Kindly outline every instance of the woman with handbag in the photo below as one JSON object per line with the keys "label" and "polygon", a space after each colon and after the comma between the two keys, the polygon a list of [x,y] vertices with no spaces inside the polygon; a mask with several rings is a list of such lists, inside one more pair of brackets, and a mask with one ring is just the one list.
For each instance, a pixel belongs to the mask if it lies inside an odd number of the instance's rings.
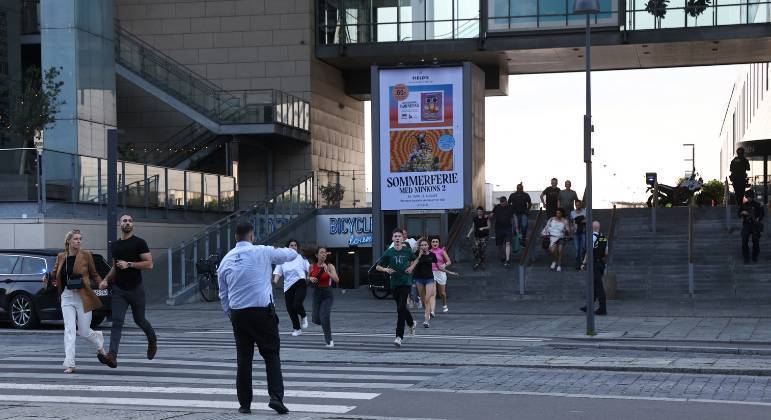
{"label": "woman with handbag", "polygon": [[561,208],[555,209],[555,216],[548,220],[541,233],[543,237],[543,242],[545,246],[548,239],[548,250],[552,257],[551,270],[562,271],[561,266],[561,261],[565,239],[568,236],[569,222],[565,217],[565,211]]}
{"label": "woman with handbag", "polygon": [[[64,337],[65,359],[63,364],[65,368],[64,373],[69,374],[75,372],[75,355],[76,333],[91,342],[96,348],[98,353],[104,354],[103,344],[104,338],[101,331],[95,331],[90,328],[92,316],[91,310],[102,307],[101,301],[92,290],[91,283],[99,284],[102,280],[96,270],[92,254],[88,251],[81,249],[82,235],[79,230],[70,230],[65,237],[65,251],[58,254],[52,275],[61,301],[61,308],[65,326],[64,331]],[[47,276],[42,281],[47,281]]]}
{"label": "woman with handbag", "polygon": [[315,256],[316,262],[310,266],[310,271],[309,280],[314,290],[312,317],[312,322],[317,325],[321,325],[323,330],[326,348],[334,348],[334,343],[332,339],[331,324],[331,309],[333,301],[332,283],[339,283],[339,278],[333,264],[326,262],[327,251],[324,247],[318,248]]}

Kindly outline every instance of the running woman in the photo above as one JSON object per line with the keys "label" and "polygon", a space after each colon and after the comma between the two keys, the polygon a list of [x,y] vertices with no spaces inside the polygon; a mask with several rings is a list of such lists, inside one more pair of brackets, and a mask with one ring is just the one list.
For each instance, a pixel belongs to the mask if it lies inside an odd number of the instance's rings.
{"label": "running woman", "polygon": [[385,251],[376,267],[376,271],[387,273],[390,277],[390,285],[397,307],[397,313],[396,336],[393,343],[397,347],[401,347],[404,336],[404,332],[405,322],[409,329],[409,335],[415,336],[415,323],[407,307],[407,298],[409,295],[412,282],[411,276],[406,270],[410,267],[411,263],[415,258],[415,255],[410,248],[403,243],[403,231],[397,228],[393,231],[392,236],[394,246]]}
{"label": "running woman", "polygon": [[[445,249],[441,246],[439,237],[433,237],[431,240],[431,252],[435,255],[437,262],[432,265],[433,276],[436,284],[437,292],[443,303],[443,312],[448,312],[447,298],[446,293],[447,274],[457,275],[457,273],[446,270],[446,267],[452,264],[450,258]],[[435,312],[436,300],[434,299],[430,302],[431,310],[431,316],[435,318]]]}
{"label": "running woman", "polygon": [[306,281],[310,267],[309,263],[299,252],[299,242],[291,238],[288,242],[287,247],[298,252],[297,257],[292,261],[277,265],[273,273],[273,283],[277,284],[280,278],[283,277],[283,286],[286,308],[293,326],[292,336],[298,336],[302,333],[302,329],[308,328],[308,323],[304,303],[307,291],[307,285]]}
{"label": "running woman", "polygon": [[339,283],[339,278],[333,264],[326,262],[328,252],[324,247],[318,248],[315,256],[316,261],[310,268],[310,275],[309,280],[314,288],[313,311],[313,315],[312,320],[314,324],[321,325],[324,333],[325,347],[330,348],[334,348],[334,343],[332,339],[331,324],[331,310],[333,301],[332,282]]}

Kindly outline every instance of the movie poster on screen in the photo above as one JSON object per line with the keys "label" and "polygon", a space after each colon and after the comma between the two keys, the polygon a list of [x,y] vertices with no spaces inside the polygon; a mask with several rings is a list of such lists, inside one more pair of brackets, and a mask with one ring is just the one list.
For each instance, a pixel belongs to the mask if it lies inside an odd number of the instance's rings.
{"label": "movie poster on screen", "polygon": [[445,67],[441,68],[383,69],[379,73],[380,105],[380,151],[381,209],[386,210],[451,209],[463,208],[463,128],[462,67]]}

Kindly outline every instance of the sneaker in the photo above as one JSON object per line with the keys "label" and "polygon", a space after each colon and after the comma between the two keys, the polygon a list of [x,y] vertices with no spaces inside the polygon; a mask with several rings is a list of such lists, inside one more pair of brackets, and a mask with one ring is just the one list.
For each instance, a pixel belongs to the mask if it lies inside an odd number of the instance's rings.
{"label": "sneaker", "polygon": [[449,311],[448,307],[449,306],[445,305],[443,307],[443,312],[445,313]]}
{"label": "sneaker", "polygon": [[436,314],[433,312],[430,313],[430,318],[432,319],[436,318]]}
{"label": "sneaker", "polygon": [[306,317],[302,317],[301,323],[301,327],[302,329],[306,329],[308,328],[308,324],[307,315]]}
{"label": "sneaker", "polygon": [[555,270],[556,266],[556,262],[552,262],[550,268],[551,270]]}
{"label": "sneaker", "polygon": [[556,270],[557,272],[561,272],[562,270],[561,266],[557,266]]}
{"label": "sneaker", "polygon": [[409,335],[414,337],[416,334],[416,323],[412,323],[414,324],[411,326],[409,326]]}
{"label": "sneaker", "polygon": [[271,399],[269,403],[269,407],[276,411],[279,414],[287,414],[289,411],[283,403],[282,401],[278,400]]}
{"label": "sneaker", "polygon": [[153,360],[157,352],[157,337],[156,339],[150,340],[148,342],[147,352],[146,355],[148,360]]}
{"label": "sneaker", "polygon": [[292,334],[291,332],[291,336],[296,337],[300,335],[301,335],[302,331],[299,329],[295,330],[293,330]]}
{"label": "sneaker", "polygon": [[325,344],[325,347],[328,348],[334,348],[334,342],[331,340],[329,343]]}
{"label": "sneaker", "polygon": [[428,321],[424,321],[423,324],[422,324],[424,328],[429,328],[429,326],[430,326]]}
{"label": "sneaker", "polygon": [[401,347],[402,343],[402,338],[398,337],[396,337],[394,341],[394,345],[397,347]]}
{"label": "sneaker", "polygon": [[512,266],[511,265],[509,261],[507,261],[504,263],[504,267],[508,268],[508,267]]}

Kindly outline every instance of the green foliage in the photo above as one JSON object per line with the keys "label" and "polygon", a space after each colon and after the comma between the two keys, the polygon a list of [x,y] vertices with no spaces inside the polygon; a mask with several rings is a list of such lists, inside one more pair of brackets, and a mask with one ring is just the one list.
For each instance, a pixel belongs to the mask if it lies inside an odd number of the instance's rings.
{"label": "green foliage", "polygon": [[664,18],[667,12],[667,8],[670,0],[648,0],[646,4],[645,10],[652,15],[657,18]]}
{"label": "green foliage", "polygon": [[61,72],[61,68],[52,67],[46,70],[41,77],[41,70],[34,66],[27,69],[23,81],[20,86],[12,87],[8,90],[10,100],[7,112],[0,115],[0,136],[12,139],[21,139],[26,148],[30,146],[37,131],[42,131],[51,124],[55,122],[55,116],[65,102],[58,99],[64,82],[57,80]]}
{"label": "green foliage", "polygon": [[321,196],[325,200],[326,204],[325,207],[330,208],[340,208],[340,203],[344,197],[345,189],[340,183],[331,184],[324,187],[323,185],[319,187]]}
{"label": "green foliage", "polygon": [[710,4],[711,4],[711,0],[687,0],[685,7],[685,11],[692,17],[696,18],[703,13]]}
{"label": "green foliage", "polygon": [[724,183],[719,180],[714,179],[704,184],[696,197],[696,201],[698,205],[711,205],[713,199],[716,204],[722,204],[724,199],[725,189]]}

